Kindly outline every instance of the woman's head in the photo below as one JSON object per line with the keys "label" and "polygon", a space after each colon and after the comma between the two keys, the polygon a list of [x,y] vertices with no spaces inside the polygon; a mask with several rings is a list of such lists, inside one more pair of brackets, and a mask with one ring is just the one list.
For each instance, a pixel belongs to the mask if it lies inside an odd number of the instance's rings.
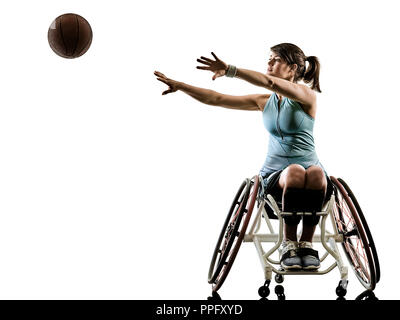
{"label": "woman's head", "polygon": [[[268,64],[268,74],[288,79],[293,79],[293,82],[297,82],[302,79],[306,83],[310,83],[312,89],[321,92],[319,85],[319,78],[320,64],[317,57],[313,56],[306,56],[300,48],[293,44],[289,43],[282,43],[271,47],[271,55]],[[306,66],[306,62],[308,62],[308,66]]]}

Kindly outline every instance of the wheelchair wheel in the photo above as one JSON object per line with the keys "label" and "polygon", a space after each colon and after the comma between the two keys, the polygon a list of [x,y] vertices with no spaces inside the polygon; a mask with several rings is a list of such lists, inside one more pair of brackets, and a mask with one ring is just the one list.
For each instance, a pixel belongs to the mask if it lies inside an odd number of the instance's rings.
{"label": "wheelchair wheel", "polygon": [[355,196],[350,197],[348,190],[344,186],[339,180],[331,176],[330,178],[335,187],[334,189],[336,201],[334,209],[334,217],[339,233],[343,235],[343,241],[342,245],[345,253],[354,271],[356,276],[362,285],[368,290],[374,290],[378,278],[375,265],[379,266],[376,254],[376,263],[374,257],[371,247],[372,239],[371,235],[366,233],[366,223],[365,218],[361,219],[362,211],[358,210],[352,199]]}
{"label": "wheelchair wheel", "polygon": [[208,282],[213,285],[213,291],[215,292],[221,287],[227,276],[232,266],[244,237],[247,227],[249,223],[258,193],[259,184],[259,180],[258,176],[254,176],[251,180],[247,179],[242,183],[233,201],[219,237],[214,251],[209,270],[208,277]]}
{"label": "wheelchair wheel", "polygon": [[369,228],[364,215],[358,202],[353,193],[347,184],[343,179],[339,178],[338,179],[338,180],[343,186],[346,190],[356,209],[358,213],[366,234],[368,241],[373,257],[374,264],[376,273],[376,282],[378,283],[380,279],[380,266],[377,251]]}

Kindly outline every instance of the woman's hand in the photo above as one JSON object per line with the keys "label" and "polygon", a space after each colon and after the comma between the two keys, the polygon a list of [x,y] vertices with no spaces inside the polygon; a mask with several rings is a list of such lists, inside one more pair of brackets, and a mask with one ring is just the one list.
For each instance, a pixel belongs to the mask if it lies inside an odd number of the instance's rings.
{"label": "woman's hand", "polygon": [[197,69],[206,70],[210,70],[208,71],[214,72],[214,77],[213,75],[212,80],[214,80],[219,77],[224,76],[228,67],[228,65],[221,60],[212,52],[211,53],[215,59],[215,62],[211,59],[201,56],[201,58],[196,60],[197,61],[206,65],[207,66],[197,66]]}
{"label": "woman's hand", "polygon": [[165,95],[169,93],[176,92],[178,89],[178,83],[180,82],[167,78],[163,73],[156,71],[153,74],[157,76],[157,80],[158,80],[168,85],[169,87],[169,89],[163,92],[162,95]]}

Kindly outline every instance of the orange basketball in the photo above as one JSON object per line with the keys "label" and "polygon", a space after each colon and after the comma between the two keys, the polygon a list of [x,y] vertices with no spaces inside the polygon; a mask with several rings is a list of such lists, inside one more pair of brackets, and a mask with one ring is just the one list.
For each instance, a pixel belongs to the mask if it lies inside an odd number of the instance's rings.
{"label": "orange basketball", "polygon": [[57,55],[66,58],[76,58],[86,53],[90,46],[92,41],[92,30],[90,25],[87,20],[76,14],[68,13],[58,16],[51,24],[48,31],[48,41],[51,48]]}

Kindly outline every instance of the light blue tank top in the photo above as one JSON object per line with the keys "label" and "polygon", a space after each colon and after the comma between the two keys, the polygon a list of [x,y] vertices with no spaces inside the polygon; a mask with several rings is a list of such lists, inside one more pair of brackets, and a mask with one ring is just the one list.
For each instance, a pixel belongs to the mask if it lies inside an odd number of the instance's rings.
{"label": "light blue tank top", "polygon": [[283,97],[279,108],[279,100],[277,94],[273,93],[268,100],[263,111],[263,120],[265,128],[269,131],[270,135],[269,140],[268,153],[265,161],[263,167],[260,172],[263,176],[267,176],[276,171],[283,169],[291,164],[299,164],[306,168],[312,165],[318,165],[327,173],[319,161],[315,149],[313,134],[314,119],[304,111],[299,103],[293,100]]}

